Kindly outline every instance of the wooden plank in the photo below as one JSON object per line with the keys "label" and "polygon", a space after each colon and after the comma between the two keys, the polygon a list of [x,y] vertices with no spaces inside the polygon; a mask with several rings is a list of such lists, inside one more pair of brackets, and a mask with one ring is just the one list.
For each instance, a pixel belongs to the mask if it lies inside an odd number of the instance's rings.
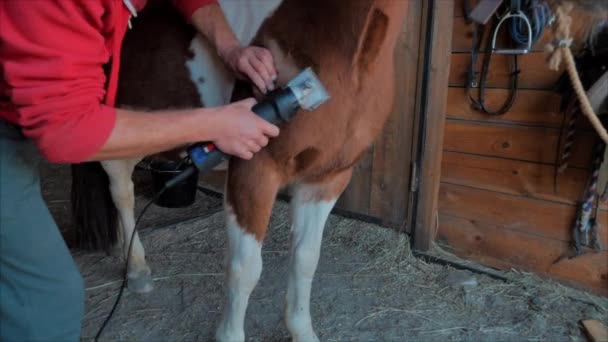
{"label": "wooden plank", "polygon": [[[472,42],[474,26],[472,23],[467,23],[464,17],[455,17],[454,22],[452,36],[452,52],[470,52],[472,47]],[[545,46],[552,38],[551,30],[545,30],[542,37],[533,45],[532,50],[534,52],[543,52]],[[504,26],[498,34],[497,47],[505,46],[510,43],[511,39]],[[486,28],[481,47],[486,47],[492,34],[490,22]]]}
{"label": "wooden plank", "polygon": [[[465,19],[466,18],[462,17],[455,17],[454,22],[452,34],[452,52],[470,52],[472,48],[472,42],[474,30],[473,24],[468,24]],[[485,36],[484,37],[484,44],[481,46],[484,46],[486,41]]]}
{"label": "wooden plank", "polygon": [[480,222],[476,220],[458,217],[441,212],[439,216],[439,239],[444,240],[454,251],[468,259],[473,259],[490,266],[502,268],[509,265],[515,265],[539,271],[547,271],[552,263],[557,260],[568,251],[568,243],[545,239],[540,237],[502,228],[490,223]]}
{"label": "wooden plank", "polygon": [[[606,258],[605,253],[592,256],[594,262],[589,262],[586,255],[573,259],[571,263],[565,263],[557,267],[552,266],[561,258],[569,253],[570,249],[567,243],[553,240],[502,228],[492,224],[448,215],[442,213],[439,218],[439,239],[448,244],[453,251],[461,257],[479,262],[485,265],[507,270],[511,268],[527,270],[562,281],[570,285],[587,289],[604,296],[608,295],[608,265],[597,261]],[[586,265],[584,272],[579,271],[580,265]]]}
{"label": "wooden plank", "polygon": [[561,279],[568,280],[572,282],[578,282],[582,280],[587,284],[597,287],[602,287],[608,291],[608,251],[600,252],[589,252],[573,258],[564,258],[552,264],[549,268],[547,272],[552,275],[559,277]]}
{"label": "wooden plank", "polygon": [[[561,71],[553,71],[548,69],[545,62],[545,55],[541,52],[533,52],[519,57],[519,65],[521,72],[519,76],[519,82],[518,87],[521,89],[551,89],[555,84],[562,74]],[[488,87],[508,88],[509,84],[509,77],[511,70],[512,57],[505,55],[494,55],[491,60],[486,83]],[[469,53],[452,53],[450,73],[450,86],[465,86],[466,74],[469,67],[471,58]],[[477,62],[477,70],[481,70],[482,58],[479,58]]]}
{"label": "wooden plank", "polygon": [[401,31],[394,53],[395,64],[396,86],[396,96],[392,112],[389,117],[382,134],[376,141],[374,145],[373,164],[371,171],[371,179],[369,207],[370,215],[380,218],[388,225],[401,229],[407,227],[409,191],[410,163],[412,159],[412,152],[413,136],[402,132],[411,132],[413,128],[416,103],[420,99],[416,96],[409,96],[405,94],[416,94],[418,72],[419,68],[417,63],[410,61],[409,56],[420,56],[420,50],[421,28],[422,6],[421,1],[409,1],[408,6],[408,14]]}
{"label": "wooden plank", "polygon": [[[447,183],[460,185],[538,199],[542,199],[566,204],[575,205],[581,200],[590,174],[587,170],[574,168],[567,168],[563,174],[558,174],[554,183],[555,166],[492,157],[472,155],[454,152],[444,152],[442,167],[442,181]],[[600,205],[603,210],[608,210],[608,203]]]}
{"label": "wooden plank", "polygon": [[608,342],[608,328],[599,321],[598,320],[588,319],[581,322],[585,329],[586,333],[589,338],[590,342]]}
{"label": "wooden plank", "polygon": [[555,166],[492,157],[472,155],[454,152],[445,152],[443,157],[442,170],[442,181],[449,183],[490,190],[528,197],[562,202],[566,204],[575,204],[583,195],[589,173],[585,170],[572,168],[568,168],[564,173],[557,176],[557,182],[554,182]]}
{"label": "wooden plank", "polygon": [[[554,165],[558,151],[558,144],[561,132],[557,129],[550,128],[492,124],[457,121],[449,119],[445,127],[444,149],[448,151],[490,156],[549,164]],[[593,145],[598,139],[594,134],[581,132],[577,136],[577,140],[573,146],[573,154],[569,163],[573,166],[587,168],[591,160]]]}
{"label": "wooden plank", "polygon": [[420,182],[417,190],[418,196],[416,205],[414,235],[414,248],[424,251],[429,249],[434,239],[435,221],[437,211],[438,195],[440,180],[440,170],[442,154],[447,96],[448,72],[450,64],[451,39],[447,33],[453,26],[453,17],[454,1],[435,1],[435,18],[432,30],[433,40],[430,70],[430,77],[428,87],[428,96],[425,131],[425,138],[422,142],[424,157],[420,166],[419,175]]}
{"label": "wooden plank", "polygon": [[[439,192],[439,211],[443,214],[470,219],[475,222],[492,224],[502,228],[536,235],[540,237],[567,242],[571,242],[571,230],[576,218],[577,208],[571,205],[517,196],[452,184],[442,183]],[[600,212],[600,222],[603,227],[608,226],[608,212]],[[608,245],[608,232],[602,230],[601,240],[604,245]]]}
{"label": "wooden plank", "polygon": [[[563,122],[563,115],[560,111],[560,107],[561,95],[551,91],[541,90],[522,90],[518,91],[513,105],[509,112],[499,116],[494,116],[485,114],[474,109],[471,105],[466,93],[465,88],[455,87],[450,87],[448,91],[447,118],[451,118],[475,120],[490,122],[499,122],[516,123],[530,125],[537,125],[547,127],[561,127]],[[489,109],[499,108],[508,97],[509,91],[504,89],[487,89],[485,93],[486,104]],[[471,95],[477,97],[477,90],[474,90]]]}

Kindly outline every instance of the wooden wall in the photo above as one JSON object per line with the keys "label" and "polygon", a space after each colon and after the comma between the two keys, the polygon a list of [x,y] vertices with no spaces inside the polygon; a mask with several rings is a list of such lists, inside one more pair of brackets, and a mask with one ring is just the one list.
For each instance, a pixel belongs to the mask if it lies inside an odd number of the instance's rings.
{"label": "wooden wall", "polygon": [[[447,246],[459,255],[494,267],[524,269],[555,278],[573,285],[587,288],[608,295],[608,252],[590,253],[571,259],[565,258],[571,250],[571,228],[575,219],[577,202],[581,196],[587,180],[592,147],[596,137],[587,125],[580,125],[570,168],[554,180],[556,158],[562,143],[561,130],[564,116],[559,110],[561,95],[551,90],[562,73],[549,71],[546,67],[542,47],[546,37],[536,45],[533,52],[520,58],[520,87],[513,109],[502,116],[491,117],[472,110],[465,95],[465,75],[470,58],[471,27],[466,25],[460,1],[455,1],[451,62],[438,210],[439,210],[438,244]],[[491,88],[487,91],[488,104],[495,106],[501,103],[507,94],[509,66],[504,56],[495,55],[491,65],[488,84]],[[608,208],[603,207],[600,218],[603,229],[601,240],[608,247]]]}

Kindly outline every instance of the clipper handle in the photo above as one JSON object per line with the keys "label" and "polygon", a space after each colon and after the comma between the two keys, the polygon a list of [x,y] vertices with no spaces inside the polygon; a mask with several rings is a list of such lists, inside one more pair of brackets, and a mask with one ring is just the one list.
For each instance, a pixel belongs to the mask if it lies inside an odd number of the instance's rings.
{"label": "clipper handle", "polygon": [[[252,112],[256,113],[259,117],[273,124],[278,124],[286,122],[293,118],[300,108],[297,98],[289,88],[278,90],[269,94],[266,99],[259,102],[252,107]],[[202,172],[209,171],[230,156],[221,151],[212,142],[203,142],[197,143],[188,148],[188,154],[194,165]]]}
{"label": "clipper handle", "polygon": [[195,144],[188,148],[188,154],[192,162],[200,171],[204,172],[212,170],[216,166],[222,162],[226,158],[228,158],[228,155],[219,150],[213,143],[209,142],[203,142]]}

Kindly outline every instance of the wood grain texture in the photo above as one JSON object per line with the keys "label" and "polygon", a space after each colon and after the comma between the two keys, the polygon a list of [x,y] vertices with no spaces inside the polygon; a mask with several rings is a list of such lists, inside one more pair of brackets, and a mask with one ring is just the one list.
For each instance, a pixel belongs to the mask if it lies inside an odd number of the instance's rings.
{"label": "wood grain texture", "polygon": [[604,296],[608,295],[608,261],[607,252],[587,254],[571,259],[562,259],[571,252],[567,243],[524,233],[503,228],[491,223],[480,222],[475,220],[452,216],[442,213],[439,218],[439,236],[440,242],[449,245],[453,252],[461,257],[479,262],[494,267],[507,270],[513,268],[531,271],[542,276],[550,277],[572,286],[585,289]]}
{"label": "wood grain texture", "polygon": [[[561,71],[552,71],[547,68],[545,61],[545,55],[541,52],[533,52],[519,57],[519,65],[521,72],[519,76],[519,89],[541,89],[548,90],[552,88],[560,77],[562,73]],[[486,84],[489,87],[508,88],[511,69],[512,58],[506,55],[494,55],[491,61]],[[471,62],[470,53],[452,53],[450,73],[450,86],[464,86],[468,69]],[[476,70],[481,70],[482,58],[477,60],[477,66]]]}
{"label": "wood grain texture", "polygon": [[555,183],[554,178],[556,171],[554,166],[493,157],[473,155],[455,152],[445,152],[443,157],[442,170],[442,181],[449,183],[462,185],[539,199],[543,199],[570,204],[574,204],[582,197],[589,174],[585,169],[568,168],[563,174],[558,174]]}
{"label": "wood grain texture", "polygon": [[[567,168],[564,173],[559,173],[555,180],[555,166],[498,158],[454,152],[444,152],[442,167],[442,181],[447,183],[477,188],[537,199],[573,205],[577,205],[582,199],[590,174],[587,170],[575,168]],[[608,210],[608,202],[600,205],[603,210]]]}
{"label": "wood grain texture", "polygon": [[[501,193],[452,184],[442,183],[439,194],[439,213],[472,220],[476,222],[491,224],[502,228],[529,234],[548,239],[561,241],[566,243],[571,241],[571,230],[576,218],[577,206]],[[600,215],[600,222],[603,227],[608,226],[608,212],[602,211]],[[604,245],[608,245],[608,232],[604,229],[601,236],[601,240]]]}
{"label": "wood grain texture", "polygon": [[413,130],[415,110],[419,98],[409,94],[416,94],[418,73],[420,69],[417,62],[403,62],[410,60],[410,56],[418,56],[420,52],[420,44],[407,44],[420,40],[421,34],[422,1],[410,1],[407,17],[395,49],[394,56],[396,62],[396,96],[393,109],[386,124],[382,134],[376,141],[374,145],[373,164],[370,177],[371,181],[369,199],[369,213],[374,217],[381,218],[385,223],[398,229],[407,228],[408,212],[410,165],[412,158],[412,146],[414,142],[411,134],[403,134]]}
{"label": "wood grain texture", "polygon": [[[564,283],[608,296],[608,252],[592,253],[569,259],[573,251],[570,245],[572,228],[577,212],[577,205],[586,185],[593,146],[598,137],[589,130],[590,124],[584,118],[578,121],[576,139],[568,170],[554,179],[556,156],[561,153],[563,142],[563,114],[559,112],[561,96],[552,90],[562,73],[550,71],[546,66],[543,45],[551,38],[548,31],[534,47],[535,52],[519,57],[519,87],[513,108],[503,116],[489,116],[475,111],[470,105],[465,93],[466,74],[469,68],[472,37],[472,26],[466,24],[462,9],[463,0],[455,0],[452,36],[452,51],[443,155],[439,196],[439,241],[462,257],[502,269],[519,268],[559,280]],[[491,109],[503,104],[508,94],[511,59],[507,56],[493,55],[486,90],[486,102]],[[608,226],[608,206],[604,205],[599,217],[602,227]],[[601,238],[605,246],[608,242],[608,232],[603,228]],[[481,55],[475,69],[480,71],[482,60]]]}
{"label": "wood grain texture", "polygon": [[472,219],[454,216],[442,212],[439,217],[439,239],[444,241],[455,251],[467,258],[472,258],[487,265],[504,269],[510,265],[524,266],[537,271],[546,271],[552,263],[556,261],[567,252],[568,248],[566,243],[554,240],[548,240],[540,237],[502,228],[491,223],[482,222]]}
{"label": "wood grain texture", "polygon": [[557,276],[558,278],[566,280],[571,283],[579,282],[583,280],[590,286],[594,288],[603,288],[608,294],[608,251],[592,252],[586,253],[574,258],[568,259],[563,259],[551,265],[547,272],[552,275]]}
{"label": "wood grain texture", "polygon": [[608,328],[599,321],[597,320],[588,319],[581,322],[585,329],[586,333],[589,338],[590,342],[604,342],[608,341]]}
{"label": "wood grain texture", "polygon": [[[555,165],[560,135],[559,129],[536,127],[525,127],[508,125],[465,122],[448,119],[445,130],[444,150],[455,152],[460,152],[526,161]],[[577,140],[574,145],[570,165],[578,167],[587,168],[591,160],[593,144],[598,140],[597,136],[589,133],[582,133],[577,136]]]}
{"label": "wood grain texture", "polygon": [[429,92],[427,108],[423,147],[424,156],[420,165],[417,209],[415,213],[414,242],[414,248],[424,251],[429,249],[435,235],[435,220],[437,211],[438,195],[440,180],[442,150],[444,135],[448,77],[448,72],[450,65],[451,37],[447,34],[453,25],[453,20],[454,1],[435,1],[435,19],[433,23],[432,33],[431,72],[428,88]]}
{"label": "wood grain texture", "polygon": [[[485,114],[474,109],[468,99],[465,88],[457,87],[448,88],[447,117],[450,118],[474,120],[488,122],[499,122],[541,126],[558,128],[562,126],[563,115],[560,111],[560,106],[561,96],[555,92],[542,90],[520,90],[516,95],[514,103],[509,112],[499,116],[493,116]],[[508,97],[509,91],[504,89],[487,89],[485,93],[485,97],[488,108],[497,108],[502,105]],[[478,91],[474,90],[471,95],[477,97]]]}

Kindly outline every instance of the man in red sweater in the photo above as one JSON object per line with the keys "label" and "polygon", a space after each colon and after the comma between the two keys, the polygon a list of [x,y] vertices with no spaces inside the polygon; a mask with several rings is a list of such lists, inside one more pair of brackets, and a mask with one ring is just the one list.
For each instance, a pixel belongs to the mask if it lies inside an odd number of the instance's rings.
{"label": "man in red sweater", "polygon": [[[257,117],[250,109],[256,101],[250,99],[216,108],[195,108],[188,110],[169,110],[153,114],[114,108],[121,43],[131,17],[145,6],[146,0],[0,0],[0,340],[20,340],[75,341],[79,339],[84,308],[84,291],[82,278],[40,194],[37,162],[41,156],[54,163],[74,163],[145,156],[197,141],[214,141],[223,151],[241,158],[249,159],[279,133],[278,128]],[[236,73],[248,77],[263,93],[272,89],[276,72],[271,54],[263,48],[241,46],[228,25],[216,0],[171,0],[187,21],[211,42],[228,67]],[[104,65],[111,62],[111,75],[104,74]]]}

